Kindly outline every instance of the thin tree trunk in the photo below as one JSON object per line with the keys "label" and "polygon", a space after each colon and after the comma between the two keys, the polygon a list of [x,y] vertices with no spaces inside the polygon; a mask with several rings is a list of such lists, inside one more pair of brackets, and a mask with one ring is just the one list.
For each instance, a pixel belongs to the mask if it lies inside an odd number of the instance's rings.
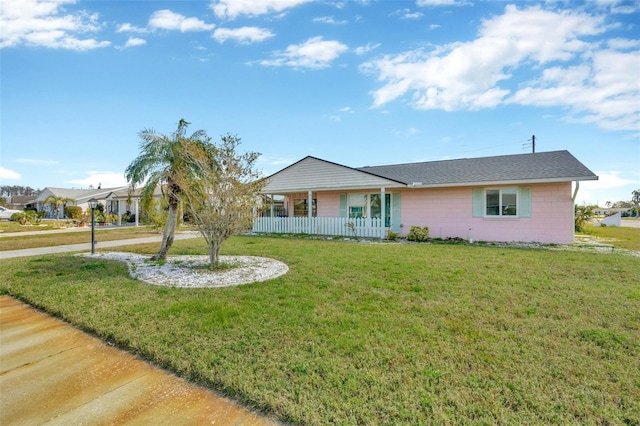
{"label": "thin tree trunk", "polygon": [[167,253],[172,245],[174,240],[177,221],[177,205],[170,205],[169,207],[167,220],[164,229],[163,233],[163,237],[160,249],[158,253],[151,258],[153,261],[166,260]]}
{"label": "thin tree trunk", "polygon": [[213,237],[209,242],[209,250],[210,268],[213,269],[217,266],[219,259],[219,254],[221,246],[221,241],[217,238]]}

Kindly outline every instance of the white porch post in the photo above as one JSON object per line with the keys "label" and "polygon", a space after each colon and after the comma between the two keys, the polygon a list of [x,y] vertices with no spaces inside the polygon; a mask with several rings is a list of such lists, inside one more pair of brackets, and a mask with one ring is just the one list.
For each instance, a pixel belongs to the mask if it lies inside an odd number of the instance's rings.
{"label": "white porch post", "polygon": [[308,191],[308,198],[307,202],[308,212],[308,233],[312,235],[312,212],[313,208],[312,203],[313,198],[312,197],[312,191]]}
{"label": "white porch post", "polygon": [[135,226],[138,227],[139,225],[139,201],[137,197],[135,200]]}
{"label": "white porch post", "polygon": [[119,198],[117,201],[118,220],[118,225],[122,225],[121,205],[121,201]]}
{"label": "white porch post", "polygon": [[270,194],[271,201],[270,210],[270,217],[273,218],[274,216],[274,210],[275,212],[274,205],[274,195],[272,194]]}
{"label": "white porch post", "polygon": [[386,205],[385,192],[385,188],[381,186],[381,215],[382,225],[381,234],[380,238],[383,239],[385,238],[385,233],[386,225],[385,227],[386,217]]}

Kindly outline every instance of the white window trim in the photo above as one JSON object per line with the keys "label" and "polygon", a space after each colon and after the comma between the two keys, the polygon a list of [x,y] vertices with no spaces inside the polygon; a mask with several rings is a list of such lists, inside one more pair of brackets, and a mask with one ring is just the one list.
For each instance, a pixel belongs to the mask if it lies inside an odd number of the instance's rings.
{"label": "white window trim", "polygon": [[[363,219],[371,219],[371,195],[380,195],[380,193],[372,192],[354,192],[352,193],[346,193],[346,201],[347,217],[350,217],[351,203],[350,204],[351,195],[363,197],[366,196],[366,203],[364,211]],[[390,221],[393,207],[393,198],[390,193],[385,193],[385,197],[389,197],[389,207],[388,212],[385,208],[385,213],[389,216]]]}
{"label": "white window trim", "polygon": [[[519,187],[487,187],[483,189],[483,217],[487,219],[501,219],[499,220],[518,219],[520,216],[520,194]],[[501,210],[499,215],[487,215],[487,191],[491,190],[499,190],[499,206],[502,207],[502,190],[515,190],[516,198],[516,215],[502,215]]]}

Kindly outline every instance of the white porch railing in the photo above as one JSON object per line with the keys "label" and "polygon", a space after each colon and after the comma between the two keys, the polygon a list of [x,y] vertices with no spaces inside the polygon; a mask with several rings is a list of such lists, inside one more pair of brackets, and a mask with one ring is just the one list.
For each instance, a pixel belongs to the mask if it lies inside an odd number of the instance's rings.
{"label": "white porch railing", "polygon": [[260,233],[268,233],[285,234],[289,233],[296,234],[326,235],[351,237],[382,238],[386,238],[386,230],[382,219],[376,218],[353,218],[331,217],[259,217],[254,219],[253,226],[253,232]]}

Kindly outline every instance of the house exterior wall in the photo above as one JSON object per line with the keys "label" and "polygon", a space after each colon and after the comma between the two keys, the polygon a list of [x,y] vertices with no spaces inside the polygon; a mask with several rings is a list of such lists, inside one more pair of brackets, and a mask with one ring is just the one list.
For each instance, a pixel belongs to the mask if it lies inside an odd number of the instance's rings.
{"label": "house exterior wall", "polygon": [[531,217],[502,218],[472,217],[472,187],[402,190],[402,212],[403,236],[407,233],[412,225],[426,226],[430,227],[430,236],[436,238],[458,237],[465,239],[472,238],[477,241],[510,241],[567,244],[573,242],[573,205],[570,182],[528,185],[531,189]]}
{"label": "house exterior wall", "polygon": [[[401,235],[406,235],[412,225],[429,226],[431,238],[472,238],[476,241],[533,242],[563,244],[571,243],[574,237],[573,228],[573,205],[570,182],[555,183],[526,185],[531,189],[531,217],[509,217],[493,218],[472,216],[472,192],[479,187],[432,188],[408,188],[400,190],[401,210]],[[340,217],[340,195],[346,191],[320,191],[312,193],[317,202],[317,217]],[[307,198],[307,192],[287,195],[285,202],[289,215],[293,213],[292,198]],[[379,193],[381,188],[371,188],[366,190],[348,191],[348,193]],[[388,193],[398,191],[389,189]]]}

